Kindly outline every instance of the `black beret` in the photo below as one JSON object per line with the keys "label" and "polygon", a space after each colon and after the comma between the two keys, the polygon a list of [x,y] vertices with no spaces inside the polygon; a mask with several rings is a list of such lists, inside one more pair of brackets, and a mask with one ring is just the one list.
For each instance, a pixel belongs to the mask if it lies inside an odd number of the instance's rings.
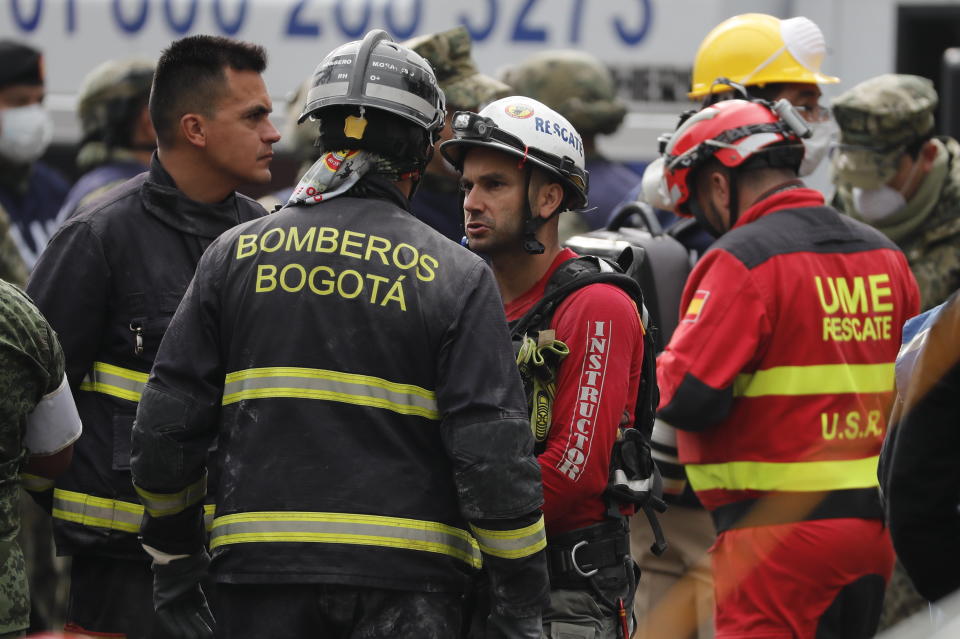
{"label": "black beret", "polygon": [[0,88],[13,85],[40,85],[44,84],[42,56],[40,51],[21,43],[10,40],[0,40]]}

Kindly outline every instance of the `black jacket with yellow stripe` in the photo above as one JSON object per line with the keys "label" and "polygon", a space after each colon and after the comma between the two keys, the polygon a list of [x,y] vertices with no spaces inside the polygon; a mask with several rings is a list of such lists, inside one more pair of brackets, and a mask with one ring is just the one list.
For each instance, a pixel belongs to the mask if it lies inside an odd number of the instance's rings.
{"label": "black jacket with yellow stripe", "polygon": [[396,187],[375,176],[360,181],[365,197],[345,195],[317,205],[290,207],[227,232],[209,248],[163,342],[139,407],[133,442],[133,475],[148,512],[143,529],[144,543],[172,554],[196,552],[200,544],[198,501],[203,493],[206,450],[218,437],[221,474],[210,542],[215,579],[232,583],[327,583],[427,591],[463,591],[470,575],[484,562],[494,583],[493,600],[508,614],[531,614],[547,599],[541,481],[521,388],[499,296],[491,273],[483,261],[414,218]]}
{"label": "black jacket with yellow stripe", "polygon": [[39,498],[51,505],[58,551],[67,554],[88,553],[149,560],[136,538],[144,510],[130,480],[130,435],[137,404],[164,332],[188,285],[201,254],[218,235],[237,224],[265,215],[263,209],[249,198],[236,194],[213,206],[186,199],[155,156],[149,172],[133,178],[92,203],[64,224],[53,238],[32,273],[27,290],[57,332],[66,357],[66,372],[85,428],[75,447],[71,468],[57,480],[54,491]]}

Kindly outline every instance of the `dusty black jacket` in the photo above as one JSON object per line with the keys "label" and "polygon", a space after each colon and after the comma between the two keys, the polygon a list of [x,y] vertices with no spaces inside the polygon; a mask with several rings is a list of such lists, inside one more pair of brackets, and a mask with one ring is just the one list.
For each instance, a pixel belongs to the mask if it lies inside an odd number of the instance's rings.
{"label": "dusty black jacket", "polygon": [[898,388],[898,398],[881,458],[880,477],[891,534],[898,557],[920,593],[929,600],[937,600],[960,588],[960,438],[960,295],[954,294],[926,332],[922,329],[903,352],[922,346],[904,389]]}
{"label": "dusty black jacket", "polygon": [[168,552],[193,552],[199,542],[197,510],[208,444],[218,435],[222,472],[211,539],[214,578],[227,582],[333,583],[427,591],[461,591],[483,558],[495,582],[495,600],[507,614],[530,614],[545,598],[547,582],[543,553],[542,492],[522,390],[493,276],[482,260],[415,219],[395,186],[368,176],[360,184],[368,197],[342,196],[314,206],[289,208],[224,233],[203,257],[194,280],[169,329],[139,407],[134,433],[133,474],[149,511],[143,529],[145,543]]}
{"label": "dusty black jacket", "polygon": [[211,206],[186,199],[154,156],[150,172],[134,177],[65,223],[51,241],[32,273],[27,290],[59,335],[65,353],[67,374],[85,429],[75,447],[72,465],[67,473],[57,480],[52,500],[55,531],[59,552],[70,554],[85,552],[147,559],[136,537],[143,511],[130,480],[130,433],[139,397],[165,330],[191,279],[198,260],[213,239],[236,224],[258,218],[266,213],[255,201],[237,194]]}

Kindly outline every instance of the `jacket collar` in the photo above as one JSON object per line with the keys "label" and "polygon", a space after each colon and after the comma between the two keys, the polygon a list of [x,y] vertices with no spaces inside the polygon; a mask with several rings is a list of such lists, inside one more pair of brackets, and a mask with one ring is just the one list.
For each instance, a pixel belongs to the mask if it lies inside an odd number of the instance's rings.
{"label": "jacket collar", "polygon": [[148,212],[166,224],[186,233],[212,239],[218,236],[241,221],[235,192],[222,201],[214,204],[207,204],[194,201],[184,195],[177,187],[173,179],[161,164],[154,152],[147,178],[141,186],[141,198],[143,205]]}
{"label": "jacket collar", "polygon": [[347,195],[353,195],[357,197],[380,199],[385,200],[392,203],[410,213],[410,203],[407,199],[395,185],[384,177],[377,174],[366,174],[358,183]]}
{"label": "jacket collar", "polygon": [[782,209],[793,208],[821,207],[825,205],[823,194],[813,189],[791,185],[791,188],[775,190],[772,194],[763,197],[742,213],[733,228],[739,227],[754,221],[766,215]]}

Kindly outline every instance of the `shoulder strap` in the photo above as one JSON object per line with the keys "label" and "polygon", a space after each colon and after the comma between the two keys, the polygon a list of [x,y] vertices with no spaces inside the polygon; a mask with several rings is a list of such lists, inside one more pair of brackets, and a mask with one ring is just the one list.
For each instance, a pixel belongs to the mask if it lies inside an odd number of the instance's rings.
{"label": "shoulder strap", "polygon": [[532,330],[542,330],[547,327],[557,307],[573,292],[591,284],[600,283],[610,283],[621,287],[635,299],[642,299],[642,292],[637,282],[605,260],[590,256],[569,259],[557,269],[546,286],[544,296],[523,316],[512,326],[512,336],[516,338]]}
{"label": "shoulder strap", "polygon": [[555,272],[546,286],[544,296],[522,317],[512,325],[511,336],[516,340],[531,331],[539,331],[547,328],[556,309],[570,294],[586,286],[599,283],[615,284],[629,294],[636,304],[641,316],[644,344],[643,368],[635,413],[635,427],[648,438],[651,434],[659,396],[656,380],[654,334],[655,328],[651,324],[640,285],[632,273],[638,269],[643,257],[643,249],[638,247],[627,247],[618,259],[616,264],[594,256],[585,256],[571,259],[563,263]]}

